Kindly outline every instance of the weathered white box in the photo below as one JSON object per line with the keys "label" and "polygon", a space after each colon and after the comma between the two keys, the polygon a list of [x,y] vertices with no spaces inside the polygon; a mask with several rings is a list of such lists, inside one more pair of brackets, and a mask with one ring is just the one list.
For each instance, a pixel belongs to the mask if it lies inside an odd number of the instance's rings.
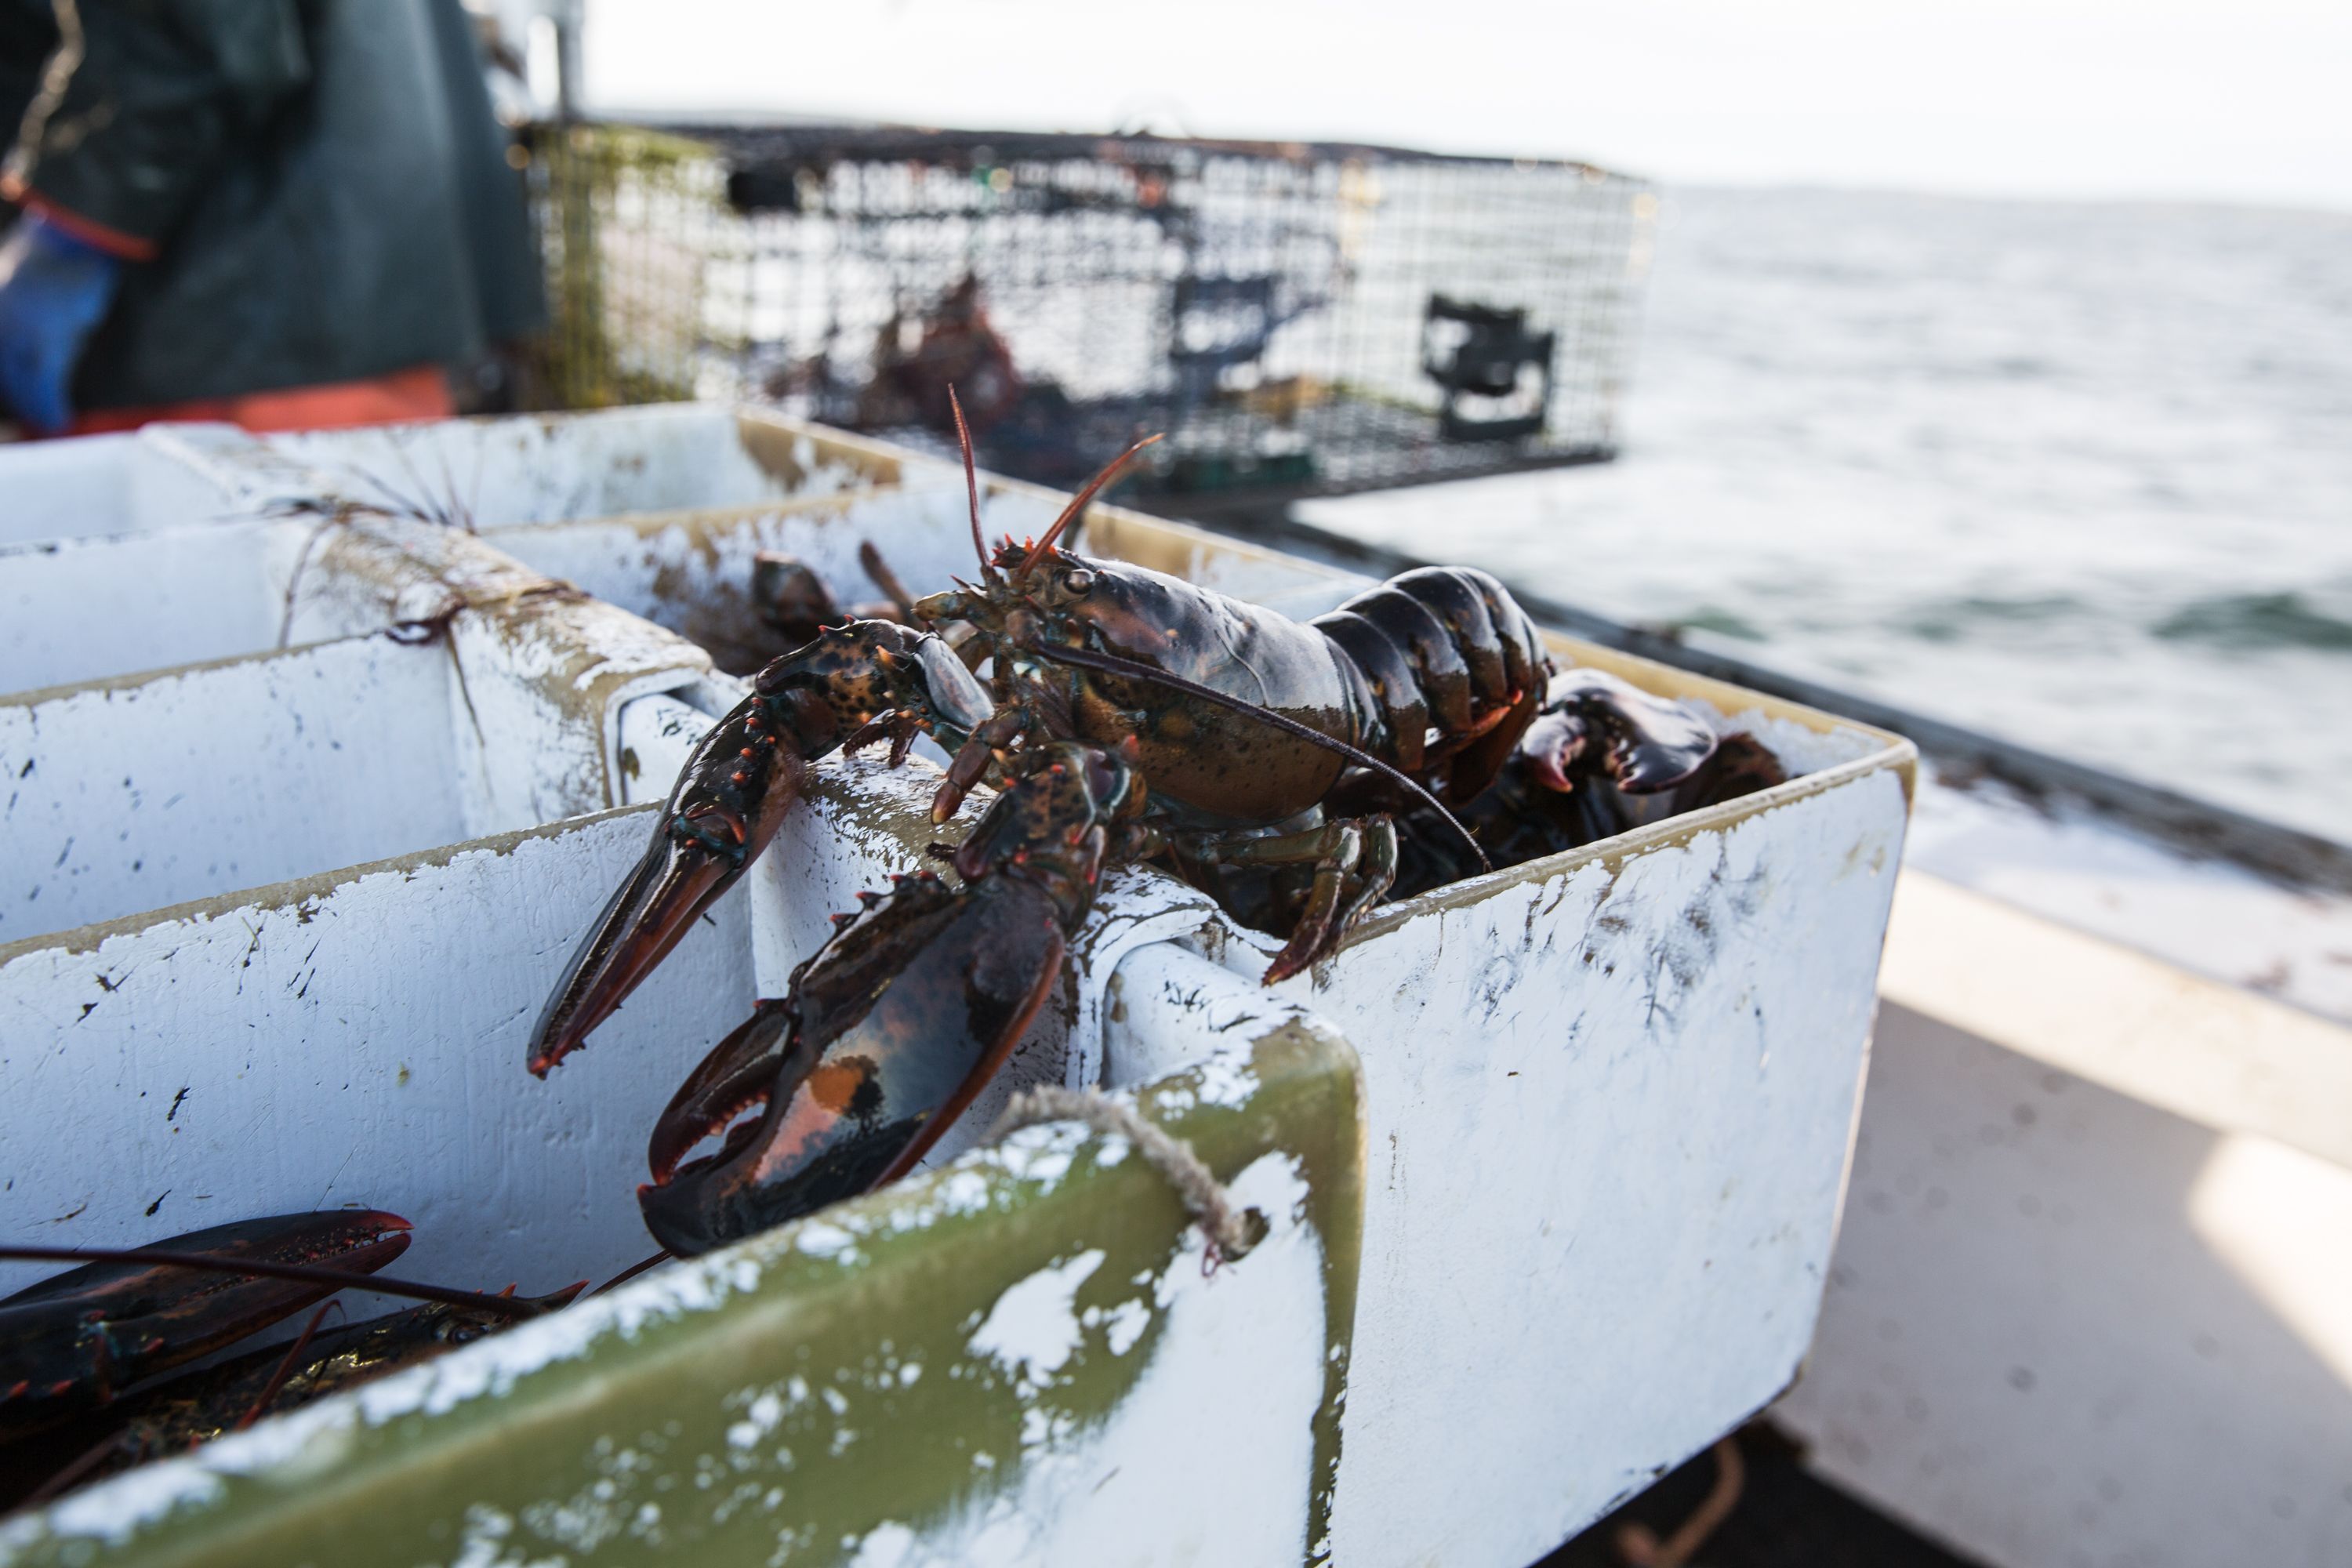
{"label": "weathered white box", "polygon": [[[595,811],[621,801],[620,713],[633,698],[690,687],[709,671],[707,654],[638,620],[557,587],[467,536],[413,523],[370,520],[341,525],[312,549],[295,617],[300,629],[332,640],[0,697],[0,769],[10,782],[0,812],[0,939],[13,939]],[[79,646],[104,645],[104,632],[78,626]],[[341,635],[373,620],[388,627],[375,636]]]}
{"label": "weathered white box", "polygon": [[[1270,945],[1156,872],[1115,878],[1019,1073],[1114,1087],[1183,1135],[1274,1226],[1266,1244],[1211,1275],[1175,1197],[1119,1140],[1035,1128],[909,1181],[0,1528],[5,1561],[563,1561],[1525,1563],[1773,1397],[1804,1354],[1837,1216],[1911,763],[1901,742],[1674,672],[1561,646],[1759,731],[1802,775],[1770,792],[1384,909],[1336,958],[1270,994],[1254,983]],[[645,1247],[628,1197],[652,1110],[853,888],[921,859],[923,779],[835,763],[758,873],[552,1083],[522,1074],[522,1040],[571,944],[650,831],[646,811],[568,821],[0,947],[0,1150],[12,1166],[6,1225],[93,1243],[152,1239],[158,1228],[352,1200],[418,1220],[407,1273],[536,1289],[617,1267]],[[741,514],[496,528],[486,545],[623,592],[674,625],[698,612],[666,551],[702,559],[714,584],[759,547],[834,550],[869,528],[907,578],[961,569],[950,468],[909,455],[848,513],[784,498]],[[1088,544],[1310,613],[1350,590],[1347,576],[1101,508]],[[728,691],[688,668],[621,698],[611,743],[620,798],[650,798]],[[1052,498],[992,483],[994,527]],[[67,1121],[103,1131],[105,1160],[56,1146]],[[790,432],[818,468],[833,437]],[[495,447],[497,426],[446,437]]]}
{"label": "weathered white box", "polygon": [[234,468],[218,466],[217,455],[248,450],[254,438],[226,425],[174,425],[67,441],[0,444],[0,546],[116,535],[248,515],[252,500]]}
{"label": "weathered white box", "polygon": [[462,420],[263,437],[275,458],[316,472],[333,491],[402,511],[443,513],[486,533],[524,524],[667,511],[759,506],[896,483],[907,461],[935,470],[942,466],[879,442],[775,417],[758,408],[682,403],[559,416]]}
{"label": "weathered white box", "polygon": [[[822,437],[751,412],[685,405],[540,420],[461,421],[349,432],[257,437],[221,426],[158,426],[135,434],[0,447],[0,693],[166,668],[378,629],[436,611],[419,579],[494,578],[515,563],[480,550],[467,536],[551,520],[807,502],[898,482],[898,461],[888,450],[851,437]],[[417,524],[452,537],[422,544]],[[417,552],[431,558],[428,574],[403,562]]]}
{"label": "weathered white box", "polygon": [[0,692],[14,692],[264,650],[280,644],[287,577],[304,531],[268,516],[268,479],[218,454],[246,451],[251,438],[220,426],[177,426],[80,440],[0,446]]}

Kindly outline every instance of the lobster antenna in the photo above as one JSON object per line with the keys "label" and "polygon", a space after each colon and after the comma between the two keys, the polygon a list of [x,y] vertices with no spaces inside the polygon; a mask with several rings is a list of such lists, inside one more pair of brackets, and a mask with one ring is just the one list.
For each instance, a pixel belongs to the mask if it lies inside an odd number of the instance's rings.
{"label": "lobster antenna", "polygon": [[315,1310],[301,1331],[279,1363],[266,1386],[236,1424],[235,1430],[242,1431],[248,1428],[258,1419],[282,1389],[299,1363],[301,1355],[330,1312],[342,1310],[342,1303],[331,1300]]}
{"label": "lobster antenna", "polygon": [[950,383],[948,394],[958,436],[968,491],[971,536],[984,581],[992,574],[982,531],[973,446],[968,426],[954,388]]}
{"label": "lobster antenna", "polygon": [[588,1293],[592,1296],[601,1295],[620,1286],[660,1264],[669,1261],[674,1255],[665,1250],[635,1263]]}
{"label": "lobster antenna", "polygon": [[353,1289],[488,1311],[515,1318],[530,1318],[549,1310],[530,1300],[478,1292],[315,1265],[294,1264],[255,1258],[236,1258],[157,1248],[83,1248],[0,1246],[0,1261],[152,1264],[200,1271],[276,1279]]}
{"label": "lobster antenna", "polygon": [[1483,870],[1494,869],[1481,847],[1463,824],[1418,782],[1377,757],[1265,707],[1143,664],[1092,650],[1061,646],[1039,646],[1026,650],[1040,658],[1156,682],[1250,716],[1272,727],[1314,743],[1387,776],[1426,803],[1468,847]]}
{"label": "lobster antenna", "polygon": [[1143,448],[1162,439],[1161,433],[1139,438],[1104,468],[1069,503],[1022,562],[1017,575],[1025,578],[1065,529],[1079,515],[1097,494],[1118,475],[1119,470]]}

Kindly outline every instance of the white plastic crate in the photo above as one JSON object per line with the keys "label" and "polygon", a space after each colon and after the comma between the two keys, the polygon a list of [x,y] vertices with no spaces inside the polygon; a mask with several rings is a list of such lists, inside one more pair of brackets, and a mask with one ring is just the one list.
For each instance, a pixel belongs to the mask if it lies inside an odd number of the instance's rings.
{"label": "white plastic crate", "polygon": [[486,532],[530,523],[637,513],[787,502],[897,482],[903,457],[894,448],[859,437],[779,419],[758,409],[688,404],[624,408],[595,414],[445,422],[265,437],[265,445],[283,460],[314,470],[337,493],[403,512],[442,515]]}
{"label": "white plastic crate", "polygon": [[[1890,738],[1664,669],[1562,647],[1759,729],[1802,775],[1770,792],[1384,909],[1337,957],[1271,994],[1254,984],[1271,946],[1157,872],[1120,872],[1077,944],[1066,984],[997,1089],[939,1152],[940,1171],[126,1480],[0,1531],[0,1558],[142,1557],[565,1555],[589,1535],[701,1561],[959,1559],[1524,1563],[1774,1396],[1804,1353],[1834,1228],[1906,799],[1909,749]],[[254,1213],[362,1201],[419,1221],[407,1273],[536,1289],[607,1271],[647,1248],[629,1199],[653,1111],[695,1059],[805,956],[852,890],[923,863],[925,764],[830,763],[758,871],[550,1084],[522,1073],[522,1043],[571,947],[652,831],[651,813],[570,814],[664,794],[679,758],[732,693],[645,621],[544,588],[564,575],[673,626],[699,626],[759,548],[791,548],[829,567],[870,530],[917,592],[967,566],[953,466],[906,455],[838,504],[792,497],[646,517],[647,499],[555,471],[543,492],[638,510],[625,521],[512,521],[483,535],[354,526],[305,598],[325,617],[391,594],[394,621],[456,589],[455,648],[336,643],[288,669],[462,663],[476,711],[445,701],[413,759],[430,776],[450,728],[457,790],[415,805],[420,831],[522,832],[400,852],[375,866],[285,868],[292,880],[0,945],[0,1015],[16,1021],[0,1061],[8,1220],[59,1240],[120,1244]],[[1197,1235],[1119,1142],[1039,1129],[998,1150],[969,1147],[1014,1081],[1123,1086],[1181,1128],[1276,1225],[1267,1247],[1203,1281]],[[1088,544],[1310,614],[1352,589],[1348,576],[1099,508]],[[571,426],[530,420],[410,435],[561,467]],[[1045,493],[991,482],[991,527],[1031,531],[1056,506]],[[487,720],[478,701],[505,656],[520,713]],[[844,1408],[790,1394],[813,1346]],[[834,437],[780,426],[807,473],[833,463]],[[474,765],[536,784],[516,797],[463,784]],[[735,415],[691,409],[647,428],[735,428]],[[797,1435],[786,1458],[763,1441],[768,1399]],[[95,1131],[107,1159],[58,1147],[67,1124]],[[299,454],[314,473],[352,448],[320,437]],[[315,810],[351,809],[330,765]],[[905,1360],[924,1380],[875,1381]]]}

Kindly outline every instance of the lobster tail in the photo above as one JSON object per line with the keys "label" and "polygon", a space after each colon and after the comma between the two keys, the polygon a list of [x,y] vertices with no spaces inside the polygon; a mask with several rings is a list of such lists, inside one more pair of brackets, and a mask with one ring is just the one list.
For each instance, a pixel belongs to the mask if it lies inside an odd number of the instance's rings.
{"label": "lobster tail", "polygon": [[1427,567],[1408,572],[1351,598],[1311,623],[1346,657],[1370,693],[1368,715],[1377,729],[1374,746],[1404,772],[1421,778],[1444,773],[1445,792],[1454,800],[1468,799],[1489,782],[1541,703],[1552,666],[1535,625],[1497,580],[1473,568]]}
{"label": "lobster tail", "polygon": [[1310,623],[1345,656],[1370,694],[1362,707],[1372,731],[1366,737],[1402,771],[1417,776],[1422,771],[1431,714],[1419,673],[1409,650],[1374,621],[1355,608],[1359,600],[1352,600]]}

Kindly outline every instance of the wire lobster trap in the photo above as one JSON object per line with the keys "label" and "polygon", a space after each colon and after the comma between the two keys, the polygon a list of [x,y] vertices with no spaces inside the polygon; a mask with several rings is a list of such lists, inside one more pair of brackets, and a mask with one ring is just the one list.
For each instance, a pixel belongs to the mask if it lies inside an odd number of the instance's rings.
{"label": "wire lobster trap", "polygon": [[532,159],[558,311],[550,393],[567,407],[688,396],[764,401],[793,415],[938,449],[952,438],[947,388],[956,387],[988,468],[1047,484],[1076,484],[1140,434],[1166,432],[1136,468],[1135,490],[1208,508],[1611,458],[1657,204],[1645,182],[1583,163],[1439,155],[1370,146],[824,126],[656,128],[597,124],[541,128]]}

